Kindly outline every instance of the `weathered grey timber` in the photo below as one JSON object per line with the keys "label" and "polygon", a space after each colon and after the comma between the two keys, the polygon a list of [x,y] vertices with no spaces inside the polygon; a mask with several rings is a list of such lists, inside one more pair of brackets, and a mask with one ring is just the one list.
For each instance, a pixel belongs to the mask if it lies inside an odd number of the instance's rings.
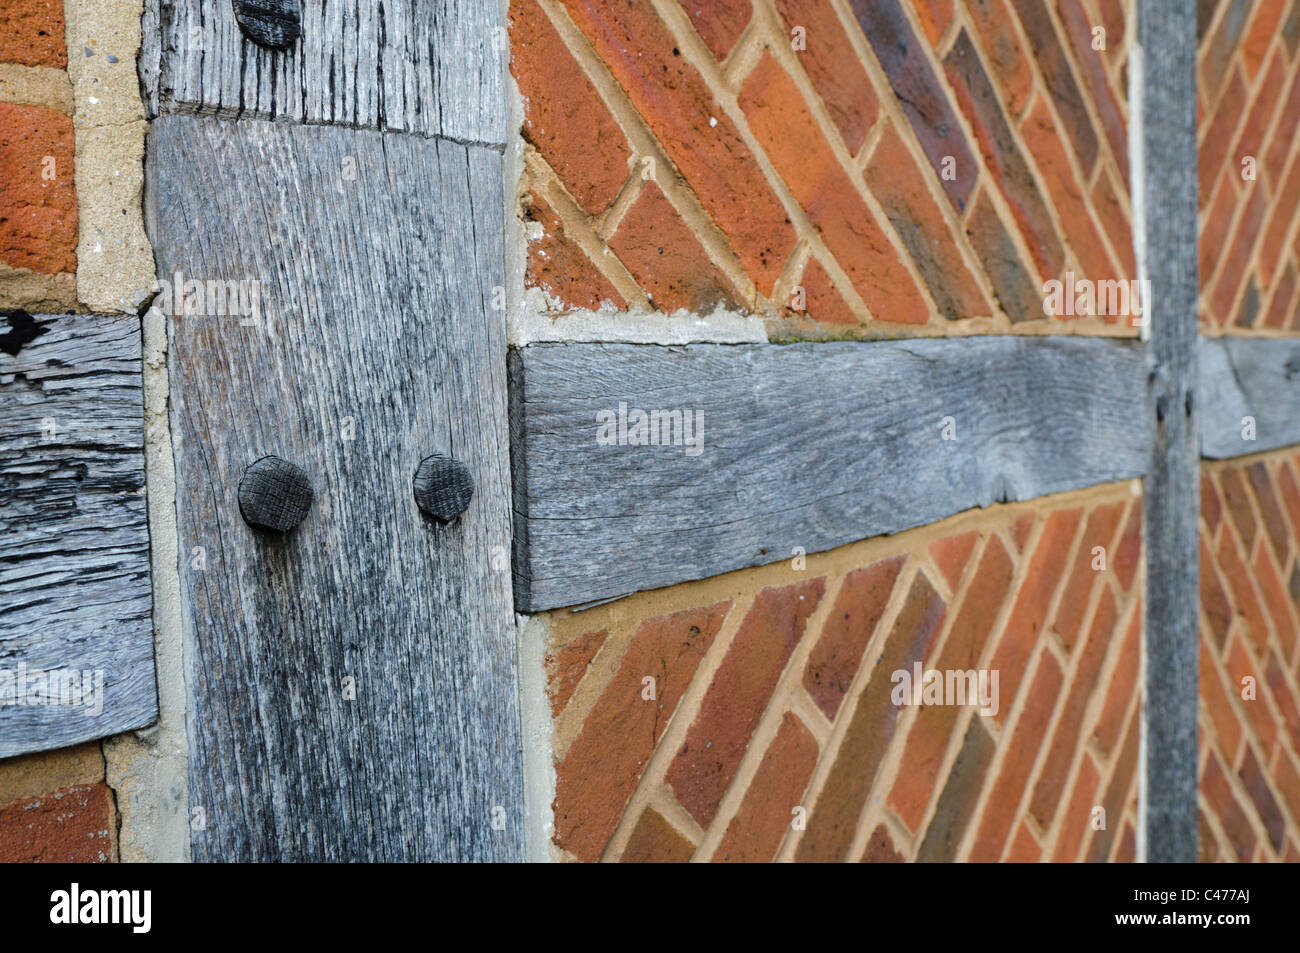
{"label": "weathered grey timber", "polygon": [[[30,316],[19,313],[0,317],[0,757],[60,747],[145,726],[157,719],[157,704],[153,650],[148,532],[144,494],[143,421],[140,324],[135,316]],[[50,671],[77,677],[77,686],[63,701],[75,701],[85,673],[89,672],[90,691],[79,704],[19,704],[25,692],[15,683],[22,665],[28,676]],[[96,702],[94,685],[102,677],[102,695]],[[42,695],[50,683],[39,680]]]}
{"label": "weathered grey timber", "polygon": [[1142,177],[1145,181],[1145,255],[1151,292],[1151,337],[1147,348],[1148,386],[1147,415],[1155,430],[1144,494],[1147,576],[1144,716],[1146,861],[1195,861],[1197,854],[1197,731],[1199,454],[1197,388],[1197,175],[1195,62],[1196,50],[1196,5],[1177,0],[1152,0],[1138,4],[1138,42],[1142,49]]}
{"label": "weathered grey timber", "polygon": [[[141,68],[151,112],[181,111],[355,126],[443,136],[465,142],[504,146],[505,131],[503,83],[506,43],[501,5],[483,0],[315,0],[301,5],[300,37],[283,51],[258,45],[241,31],[231,0],[146,0]],[[262,0],[262,7],[282,5]],[[161,31],[160,42],[149,31]]]}
{"label": "weathered grey timber", "polygon": [[[163,278],[260,281],[258,316],[179,316],[169,322],[169,356],[184,630],[189,663],[190,798],[206,817],[206,830],[192,832],[192,855],[201,860],[508,860],[522,857],[521,767],[510,582],[504,314],[490,306],[503,277],[501,154],[442,140],[334,127],[168,115],[155,122],[149,137],[147,217]],[[316,497],[304,521],[283,537],[252,530],[240,517],[236,490],[245,467],[268,453],[293,461],[309,474]],[[425,518],[412,498],[412,473],[430,452],[464,460],[479,488],[466,512],[449,525]]]}
{"label": "weathered grey timber", "polygon": [[[517,603],[524,611],[579,604],[779,560],[929,523],[966,509],[1141,476],[1147,463],[1151,430],[1142,416],[1144,387],[1139,346],[1101,339],[995,337],[867,343],[671,347],[596,344],[533,346],[511,352]],[[621,403],[627,411],[683,411],[680,420],[702,422],[701,447],[624,445],[598,440],[599,414],[619,415]]]}
{"label": "weathered grey timber", "polygon": [[1222,337],[1201,340],[1198,396],[1200,412],[1201,454],[1210,459],[1223,459],[1300,444],[1300,340]]}

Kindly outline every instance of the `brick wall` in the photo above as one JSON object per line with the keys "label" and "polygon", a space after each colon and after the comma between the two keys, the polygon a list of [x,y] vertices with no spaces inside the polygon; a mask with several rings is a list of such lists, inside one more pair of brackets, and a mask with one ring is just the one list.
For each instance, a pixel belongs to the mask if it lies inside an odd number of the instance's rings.
{"label": "brick wall", "polygon": [[0,862],[103,862],[117,859],[117,823],[114,794],[105,783],[105,761],[98,742],[57,751],[0,760]]}
{"label": "brick wall", "polygon": [[[1142,570],[1141,501],[1132,483],[962,515],[940,524],[822,554],[632,597],[598,609],[552,614],[547,669],[556,775],[554,843],[561,856],[581,860],[1132,860],[1136,820]],[[983,715],[973,706],[895,705],[893,674],[919,663],[923,669],[999,671],[997,712]]]}
{"label": "brick wall", "polygon": [[1111,0],[996,0],[971,3],[828,0],[640,0],[614,4],[589,0],[511,0],[512,67],[524,102],[525,173],[520,186],[520,212],[529,236],[526,284],[543,292],[531,305],[546,313],[600,310],[614,328],[622,312],[740,310],[760,315],[774,337],[883,336],[1015,331],[1135,334],[1132,314],[1082,318],[1044,312],[1044,282],[1072,275],[1094,281],[1135,279],[1128,193],[1126,59],[1133,22],[1129,4]]}
{"label": "brick wall", "polygon": [[1202,481],[1200,711],[1200,851],[1205,860],[1300,860],[1300,657],[1300,455],[1291,450],[1205,466]]}

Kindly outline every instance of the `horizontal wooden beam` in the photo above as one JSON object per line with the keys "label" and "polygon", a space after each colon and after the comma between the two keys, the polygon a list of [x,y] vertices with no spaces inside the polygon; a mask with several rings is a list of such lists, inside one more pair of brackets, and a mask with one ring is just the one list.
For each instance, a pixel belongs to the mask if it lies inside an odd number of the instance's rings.
{"label": "horizontal wooden beam", "polygon": [[1234,337],[1201,339],[1200,346],[1198,400],[1201,410],[1201,455],[1211,459],[1225,459],[1300,444],[1300,339],[1265,339]]}
{"label": "horizontal wooden beam", "polygon": [[0,316],[0,758],[61,747],[149,725],[157,718],[147,520],[144,493],[143,412],[140,323],[135,316],[31,316],[18,312]]}
{"label": "horizontal wooden beam", "polygon": [[[967,509],[1143,475],[1150,442],[1140,345],[1103,339],[991,337],[866,343],[658,346],[598,344],[542,345],[514,350],[511,360],[517,607],[536,610],[586,603],[770,562],[932,522]],[[640,446],[640,412],[652,415],[661,440]]]}

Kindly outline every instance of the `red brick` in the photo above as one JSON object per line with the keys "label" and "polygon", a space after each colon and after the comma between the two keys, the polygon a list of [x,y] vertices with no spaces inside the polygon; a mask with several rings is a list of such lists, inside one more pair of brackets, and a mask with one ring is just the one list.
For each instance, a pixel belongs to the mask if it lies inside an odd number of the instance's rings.
{"label": "red brick", "polygon": [[1122,535],[1116,547],[1112,564],[1117,578],[1126,592],[1131,589],[1141,559],[1142,541],[1143,504],[1139,500],[1130,507],[1129,516]]}
{"label": "red brick", "polygon": [[1011,531],[1012,539],[1019,551],[1023,552],[1027,545],[1038,518],[1035,512],[1027,512],[1016,519],[1012,525]]}
{"label": "red brick", "polygon": [[628,176],[631,153],[624,134],[536,0],[518,0],[510,5],[511,65],[525,104],[523,135],[543,155],[584,210],[593,215],[607,207],[617,195]]}
{"label": "red brick", "polygon": [[792,586],[763,589],[757,596],[718,669],[682,745],[667,772],[665,779],[682,805],[705,828],[710,823],[746,751],[749,740],[794,649],[804,633],[805,624],[824,594],[823,578]]}
{"label": "red brick", "polygon": [[942,573],[953,591],[957,589],[971,554],[979,538],[979,531],[972,531],[954,536],[945,537],[932,543],[929,548],[931,558]]}
{"label": "red brick", "polygon": [[1067,695],[1062,705],[1048,753],[1044,761],[1029,804],[1029,810],[1044,830],[1049,827],[1067,783],[1070,770],[1083,732],[1086,709],[1095,687],[1108,649],[1119,622],[1118,610],[1109,588],[1103,588],[1086,643],[1082,647]]}
{"label": "red brick", "polygon": [[878,825],[869,838],[867,846],[861,859],[862,863],[898,863],[906,861],[902,854],[897,850],[887,829],[883,823]]}
{"label": "red brick", "polygon": [[528,243],[528,266],[525,280],[527,286],[540,288],[566,307],[598,310],[611,304],[620,309],[626,307],[625,300],[578,246],[567,235],[563,222],[547,202],[538,193],[532,193],[524,210],[525,219],[541,225],[541,237]]}
{"label": "red brick", "polygon": [[1288,735],[1292,749],[1300,752],[1300,710],[1297,706],[1296,696],[1286,675],[1284,666],[1275,653],[1270,651],[1265,677],[1272,698],[1281,716],[1281,723]]}
{"label": "red brick", "polygon": [[801,277],[801,286],[804,290],[804,314],[818,322],[832,324],[858,324],[858,318],[837,290],[825,268],[814,258],[810,258]]}
{"label": "red brick", "polygon": [[1225,74],[1232,63],[1245,27],[1246,16],[1250,5],[1244,0],[1230,0],[1212,35],[1202,39],[1200,54],[1202,59],[1200,81],[1197,88],[1212,98],[1216,95]]}
{"label": "red brick", "polygon": [[795,198],[877,320],[925,324],[930,310],[891,244],[827,142],[796,86],[770,53],[766,53],[742,86],[738,100],[754,133]]}
{"label": "red brick", "polygon": [[1225,324],[1231,315],[1231,308],[1249,266],[1254,248],[1269,208],[1268,197],[1260,182],[1254,182],[1245,202],[1232,239],[1225,245],[1227,255],[1214,290],[1209,297],[1210,312],[1220,325]]}
{"label": "red brick", "polygon": [[654,809],[648,807],[639,819],[620,858],[621,863],[688,863],[695,851],[695,846]]}
{"label": "red brick", "polygon": [[[897,0],[858,1],[852,4],[852,10],[890,83],[897,101],[951,202],[959,212],[964,212],[976,183],[978,168],[949,100]],[[955,160],[954,176],[947,180],[942,179],[944,160],[949,157]],[[921,6],[922,15],[945,12],[933,4]]]}
{"label": "red brick", "polygon": [[[991,537],[952,624],[934,667],[940,670],[968,670],[977,668],[998,613],[1010,590],[1014,566],[997,537]],[[907,769],[900,771],[889,795],[889,803],[910,830],[916,831],[932,796],[949,742],[955,732],[961,709],[955,706],[929,706],[918,709],[908,734],[902,762]]]}
{"label": "red brick", "polygon": [[1249,571],[1239,555],[1236,545],[1230,534],[1222,533],[1217,552],[1217,565],[1231,593],[1237,616],[1243,620],[1247,632],[1258,649],[1262,651],[1269,637],[1269,627],[1261,605],[1256,595]]}
{"label": "red brick", "polygon": [[1289,600],[1281,579],[1266,548],[1260,546],[1252,565],[1258,590],[1261,594],[1275,633],[1287,656],[1292,654],[1297,642],[1297,631]]}
{"label": "red brick", "polygon": [[[1224,169],[1224,163],[1230,154],[1234,138],[1233,134],[1241,123],[1246,110],[1248,90],[1238,72],[1234,70],[1231,78],[1205,131],[1204,137],[1198,148],[1198,173],[1199,205],[1204,207]],[[1237,172],[1230,168],[1224,174],[1233,176]],[[1236,192],[1230,186],[1222,191]]]}
{"label": "red brick", "polygon": [[1276,173],[1277,188],[1276,195],[1271,207],[1258,258],[1260,273],[1265,284],[1271,284],[1274,274],[1285,251],[1285,241],[1300,201],[1300,159],[1293,161],[1283,177],[1281,168]]}
{"label": "red brick", "polygon": [[989,667],[999,671],[1002,704],[998,714],[992,717],[1001,725],[1006,719],[1010,701],[1018,694],[1022,677],[1045,624],[1051,598],[1061,581],[1081,515],[1081,509],[1056,510],[1048,516],[1036,549],[1031,558],[1012,611]]}
{"label": "red brick", "polygon": [[940,313],[950,321],[992,314],[992,308],[966,265],[941,208],[931,195],[924,180],[925,174],[916,165],[909,150],[893,126],[885,129],[864,172],[866,182],[903,243],[930,292]]}
{"label": "red brick", "polygon": [[1274,852],[1279,854],[1282,850],[1286,833],[1286,821],[1252,750],[1247,746],[1238,774],[1255,808],[1256,814],[1264,828]]}
{"label": "red brick", "polygon": [[1201,774],[1200,790],[1216,815],[1239,861],[1245,861],[1252,855],[1256,842],[1254,831],[1245,812],[1235,798],[1223,769],[1212,751]]}
{"label": "red brick", "polygon": [[[1080,0],[1057,0],[1057,7],[1064,33],[1074,52],[1081,79],[1091,95],[1091,100],[1117,167],[1127,182],[1130,162],[1128,153],[1126,128],[1117,98],[1108,78],[1103,61],[1104,52],[1092,50],[1091,24]],[[1116,45],[1122,45],[1119,35],[1115,35]]]}
{"label": "red brick", "polygon": [[[74,178],[74,135],[71,117],[47,108],[0,103],[0,260],[11,266],[49,274],[75,272],[78,228],[78,212]],[[54,179],[45,179],[46,169],[53,169]]]}
{"label": "red brick", "polygon": [[14,63],[29,66],[42,66],[64,69],[67,65],[63,0],[6,0],[0,12],[0,63]]}
{"label": "red brick", "polygon": [[1202,287],[1207,287],[1223,255],[1224,244],[1229,240],[1229,234],[1237,208],[1237,191],[1227,183],[1217,194],[1208,212],[1204,212],[1198,251],[1198,274]]}
{"label": "red brick", "polygon": [[564,709],[587,670],[593,658],[607,639],[607,629],[584,633],[556,651],[546,655],[545,664],[547,675],[547,690],[551,705],[553,717],[558,717]]}
{"label": "red brick", "polygon": [[851,572],[845,577],[833,609],[823,625],[820,637],[809,655],[803,679],[804,688],[829,719],[834,719],[862,660],[862,655],[883,614],[905,559],[899,556]]}
{"label": "red brick", "polygon": [[1143,618],[1140,601],[1133,612],[1102,707],[1094,727],[1093,736],[1104,753],[1109,754],[1117,743],[1130,705],[1137,691],[1137,681],[1141,664],[1141,638]]}
{"label": "red brick", "polygon": [[609,242],[610,247],[650,297],[655,308],[663,312],[672,312],[682,308],[697,313],[709,313],[720,303],[730,308],[738,307],[730,285],[714,265],[692,232],[654,182],[648,182],[637,200],[627,212]]}
{"label": "red brick", "polygon": [[1252,548],[1257,527],[1248,491],[1238,468],[1226,467],[1219,470],[1219,479],[1225,504],[1247,551]]}
{"label": "red brick", "polygon": [[1271,181],[1276,182],[1285,167],[1287,158],[1294,144],[1294,131],[1300,123],[1300,71],[1294,71],[1279,116],[1275,124],[1273,136],[1265,151],[1262,161],[1263,165],[1267,170]]}
{"label": "red brick", "polygon": [[[1034,759],[1030,757],[1005,758],[986,805],[968,861],[991,862],[998,860],[1008,835],[1017,819],[1017,810],[1021,796],[1028,782]],[[1021,709],[1008,750],[1014,752],[1037,752],[1045,735],[1063,680],[1060,667],[1050,653],[1043,653],[1032,684]]]}
{"label": "red brick", "polygon": [[717,59],[724,60],[749,22],[752,12],[752,0],[678,0],[689,16],[696,30]]}
{"label": "red brick", "polygon": [[1197,859],[1199,863],[1212,863],[1218,860],[1219,854],[1217,838],[1209,822],[1204,810],[1198,809],[1198,855]]}
{"label": "red brick", "polygon": [[1136,863],[1136,837],[1132,823],[1125,821],[1120,843],[1112,860],[1117,863]]}
{"label": "red brick", "polygon": [[985,726],[985,719],[977,714],[970,718],[964,738],[939,797],[916,858],[918,862],[953,862],[973,814],[996,748],[996,742]]}
{"label": "red brick", "polygon": [[932,46],[937,46],[944,32],[953,18],[954,12],[953,0],[913,0],[912,7],[926,35]]}
{"label": "red brick", "polygon": [[1212,659],[1209,646],[1202,637],[1199,653],[1199,688],[1200,700],[1208,712],[1221,755],[1230,762],[1235,759],[1242,735],[1242,728],[1228,693],[1238,690],[1232,685],[1225,686]]}
{"label": "red brick", "polygon": [[1016,33],[1011,13],[1004,0],[979,0],[966,4],[966,11],[980,41],[992,75],[996,78],[1004,94],[1007,110],[1013,115],[1019,115],[1032,92],[1033,72],[1027,51],[1023,49]]}
{"label": "red brick", "polygon": [[1044,317],[1042,288],[1035,280],[1020,257],[1020,253],[987,193],[981,191],[976,199],[967,224],[967,235],[993,287],[994,293],[1002,310],[1013,324],[1025,321],[1039,320]]}
{"label": "red brick", "polygon": [[1215,565],[1215,559],[1209,548],[1206,538],[1203,534],[1200,541],[1199,584],[1200,600],[1201,606],[1209,621],[1213,639],[1218,648],[1222,649],[1233,618],[1233,609],[1222,584]]}
{"label": "red brick", "polygon": [[[728,600],[709,606],[649,619],[639,625],[618,670],[594,706],[556,770],[555,842],[583,861],[596,861],[612,834],[652,752],[668,726],[679,701],[732,605]],[[655,678],[655,700],[642,699],[644,677]]]}
{"label": "red brick", "polygon": [[1263,323],[1264,327],[1278,329],[1283,328],[1291,314],[1296,300],[1296,276],[1293,267],[1288,263],[1283,271],[1275,289]]}
{"label": "red brick", "polygon": [[1254,77],[1263,61],[1288,4],[1279,2],[1267,2],[1254,5],[1256,9],[1242,40],[1240,58],[1249,76]]}
{"label": "red brick", "polygon": [[1102,228],[1109,237],[1123,275],[1137,276],[1130,218],[1114,186],[1109,172],[1104,171],[1098,175],[1092,193],[1092,203]]}
{"label": "red brick", "polygon": [[1280,495],[1291,521],[1291,530],[1293,534],[1300,535],[1300,483],[1297,483],[1294,473],[1290,465],[1283,462],[1278,469],[1277,482]]}
{"label": "red brick", "polygon": [[1253,101],[1231,156],[1232,160],[1239,166],[1243,157],[1251,156],[1256,159],[1257,171],[1268,175],[1271,180],[1276,181],[1278,171],[1259,167],[1264,161],[1264,138],[1282,97],[1286,73],[1283,53],[1279,48],[1270,61],[1256,90]]}
{"label": "red brick", "polygon": [[1053,625],[1067,651],[1072,651],[1088,607],[1089,599],[1099,574],[1094,567],[1094,548],[1104,548],[1107,569],[1114,555],[1111,545],[1123,510],[1123,503],[1117,503],[1097,506],[1089,516],[1060,599]]}
{"label": "red brick", "polygon": [[1040,278],[1044,280],[1058,277],[1063,269],[1064,255],[1060,241],[1032,172],[1003,113],[996,95],[967,34],[963,30],[943,62],[961,108],[974,129],[985,163],[1004,196],[1032,257]]}
{"label": "red brick", "polygon": [[1022,822],[1008,852],[1006,860],[1011,863],[1036,863],[1041,860],[1042,849],[1027,823]]}
{"label": "red brick", "polygon": [[1217,490],[1207,471],[1202,469],[1200,481],[1201,516],[1210,532],[1213,533],[1221,516],[1222,503]]}
{"label": "red brick", "polygon": [[[1234,702],[1239,705],[1252,729],[1258,742],[1265,751],[1271,751],[1277,739],[1278,724],[1269,711],[1267,699],[1269,693],[1261,672],[1257,670],[1245,649],[1241,636],[1237,634],[1232,638],[1224,662],[1225,669],[1229,676],[1228,690],[1234,694]],[[1255,695],[1253,699],[1243,699],[1244,684],[1242,680],[1247,677],[1254,679]]]}
{"label": "red brick", "polygon": [[1274,492],[1271,477],[1265,464],[1257,462],[1246,467],[1247,477],[1254,491],[1255,498],[1263,524],[1271,541],[1279,563],[1285,566],[1290,548],[1287,527],[1277,497]]}
{"label": "red brick", "polygon": [[48,794],[16,802],[0,808],[0,863],[27,862],[79,863],[114,861],[116,851],[113,832],[115,825],[112,793],[105,783],[101,783],[65,788]]}
{"label": "red brick", "polygon": [[1296,768],[1290,755],[1284,747],[1279,746],[1274,756],[1271,776],[1284,803],[1293,819],[1300,820],[1300,772]]}
{"label": "red brick", "polygon": [[1098,804],[1096,798],[1100,782],[1100,777],[1091,757],[1084,753],[1075,782],[1073,793],[1061,818],[1061,824],[1052,858],[1054,862],[1071,862],[1077,858],[1087,832],[1091,825],[1093,808]]}
{"label": "red brick", "polygon": [[850,154],[857,153],[878,113],[879,105],[870,80],[829,0],[774,0],[788,33],[798,26],[804,27],[806,49],[796,51],[799,60],[837,127]]}
{"label": "red brick", "polygon": [[910,669],[914,662],[925,661],[944,618],[946,605],[922,573],[918,573],[879,654],[875,659],[867,682],[859,698],[798,848],[797,859],[803,861],[845,860],[855,836],[858,821],[878,770],[896,729],[899,710],[892,702],[893,672]]}
{"label": "red brick", "polygon": [[1092,831],[1086,859],[1091,863],[1104,862],[1110,858],[1111,848],[1121,823],[1121,819],[1136,774],[1139,749],[1139,739],[1141,719],[1140,712],[1132,718],[1121,750],[1113,765],[1111,778],[1100,804],[1105,812],[1106,826],[1103,830]]}
{"label": "red brick", "polygon": [[612,5],[602,0],[564,0],[564,5],[706,209],[727,236],[742,265],[763,294],[769,294],[796,243],[793,227],[737,129],[713,98],[701,75],[678,51],[672,34],[656,15],[649,0],[631,0]]}
{"label": "red brick", "polygon": [[1064,130],[1080,163],[1085,178],[1090,176],[1098,154],[1099,145],[1091,117],[1051,18],[1048,5],[1041,0],[1012,0],[1012,4],[1028,38],[1029,43]]}
{"label": "red brick", "polygon": [[1088,278],[1094,281],[1111,280],[1119,277],[1106,251],[1104,242],[1093,221],[1084,193],[1073,173],[1068,156],[1045,100],[1040,96],[1020,127],[1027,146],[1057,210],[1060,221],[1067,224],[1069,240]]}
{"label": "red brick", "polygon": [[713,859],[717,862],[764,862],[772,860],[792,823],[794,808],[801,805],[801,798],[818,760],[819,747],[815,739],[794,713],[786,712],[777,734],[768,748],[754,778]]}

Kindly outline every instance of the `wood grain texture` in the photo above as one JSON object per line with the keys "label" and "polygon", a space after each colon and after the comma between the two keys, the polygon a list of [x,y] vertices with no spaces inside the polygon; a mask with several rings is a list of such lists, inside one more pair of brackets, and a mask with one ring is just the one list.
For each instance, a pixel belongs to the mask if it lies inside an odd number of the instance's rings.
{"label": "wood grain texture", "polygon": [[1145,607],[1144,768],[1145,856],[1138,859],[1154,862],[1195,861],[1197,854],[1197,757],[1199,458],[1197,382],[1198,336],[1196,78],[1196,5],[1180,0],[1152,0],[1138,4],[1138,45],[1142,48],[1141,97],[1142,174],[1134,183],[1145,183],[1139,242],[1150,281],[1151,333],[1146,351],[1148,384],[1146,414],[1154,429],[1144,490],[1144,525],[1147,583]]}
{"label": "wood grain texture", "polygon": [[[1150,432],[1142,418],[1143,382],[1139,347],[1114,341],[999,337],[869,343],[669,347],[597,344],[534,346],[512,351],[512,378],[517,604],[526,611],[573,605],[790,558],[795,547],[811,552],[932,522],[968,508],[1030,498],[1143,474]],[[618,411],[621,401],[628,409],[689,411],[703,414],[703,452],[690,456],[684,447],[598,444],[597,413]],[[944,417],[952,417],[956,440],[943,440]]]}
{"label": "wood grain texture", "polygon": [[[63,315],[37,318],[34,329],[20,332],[21,316],[0,319],[0,448],[0,757],[60,747],[146,726],[157,718],[151,611],[148,532],[144,494],[143,415],[140,324],[134,316]],[[101,712],[93,715],[94,698],[81,705],[17,705],[3,677],[24,663],[28,671],[99,672],[103,676]]]}
{"label": "wood grain texture", "polygon": [[155,110],[266,118],[412,132],[504,147],[505,130],[504,82],[506,46],[501,4],[479,0],[339,0],[301,4],[301,37],[284,52],[259,46],[241,32],[230,0],[146,0],[145,27],[161,24],[160,49],[146,36],[141,62],[146,101]]}
{"label": "wood grain texture", "polygon": [[[520,750],[510,579],[504,315],[490,307],[494,287],[503,284],[501,156],[494,150],[417,137],[329,127],[171,115],[154,123],[149,142],[149,221],[162,275],[261,281],[261,320],[244,326],[236,316],[182,317],[170,321],[169,350],[184,628],[189,662],[190,798],[207,816],[207,830],[192,833],[192,855],[201,860],[509,860],[522,857]],[[241,520],[235,493],[245,466],[269,453],[304,467],[316,497],[304,522],[282,537],[257,532]],[[418,461],[433,452],[451,455],[467,464],[479,489],[467,511],[449,526],[422,516],[412,495]],[[184,562],[197,546],[207,553],[203,572]],[[356,177],[343,175],[345,156],[355,159]],[[500,806],[505,829],[493,829],[493,809]]]}
{"label": "wood grain texture", "polygon": [[[1225,459],[1300,444],[1300,340],[1222,337],[1201,340],[1198,399],[1201,413],[1201,454],[1209,459]],[[1254,439],[1249,438],[1247,417],[1254,422]]]}

